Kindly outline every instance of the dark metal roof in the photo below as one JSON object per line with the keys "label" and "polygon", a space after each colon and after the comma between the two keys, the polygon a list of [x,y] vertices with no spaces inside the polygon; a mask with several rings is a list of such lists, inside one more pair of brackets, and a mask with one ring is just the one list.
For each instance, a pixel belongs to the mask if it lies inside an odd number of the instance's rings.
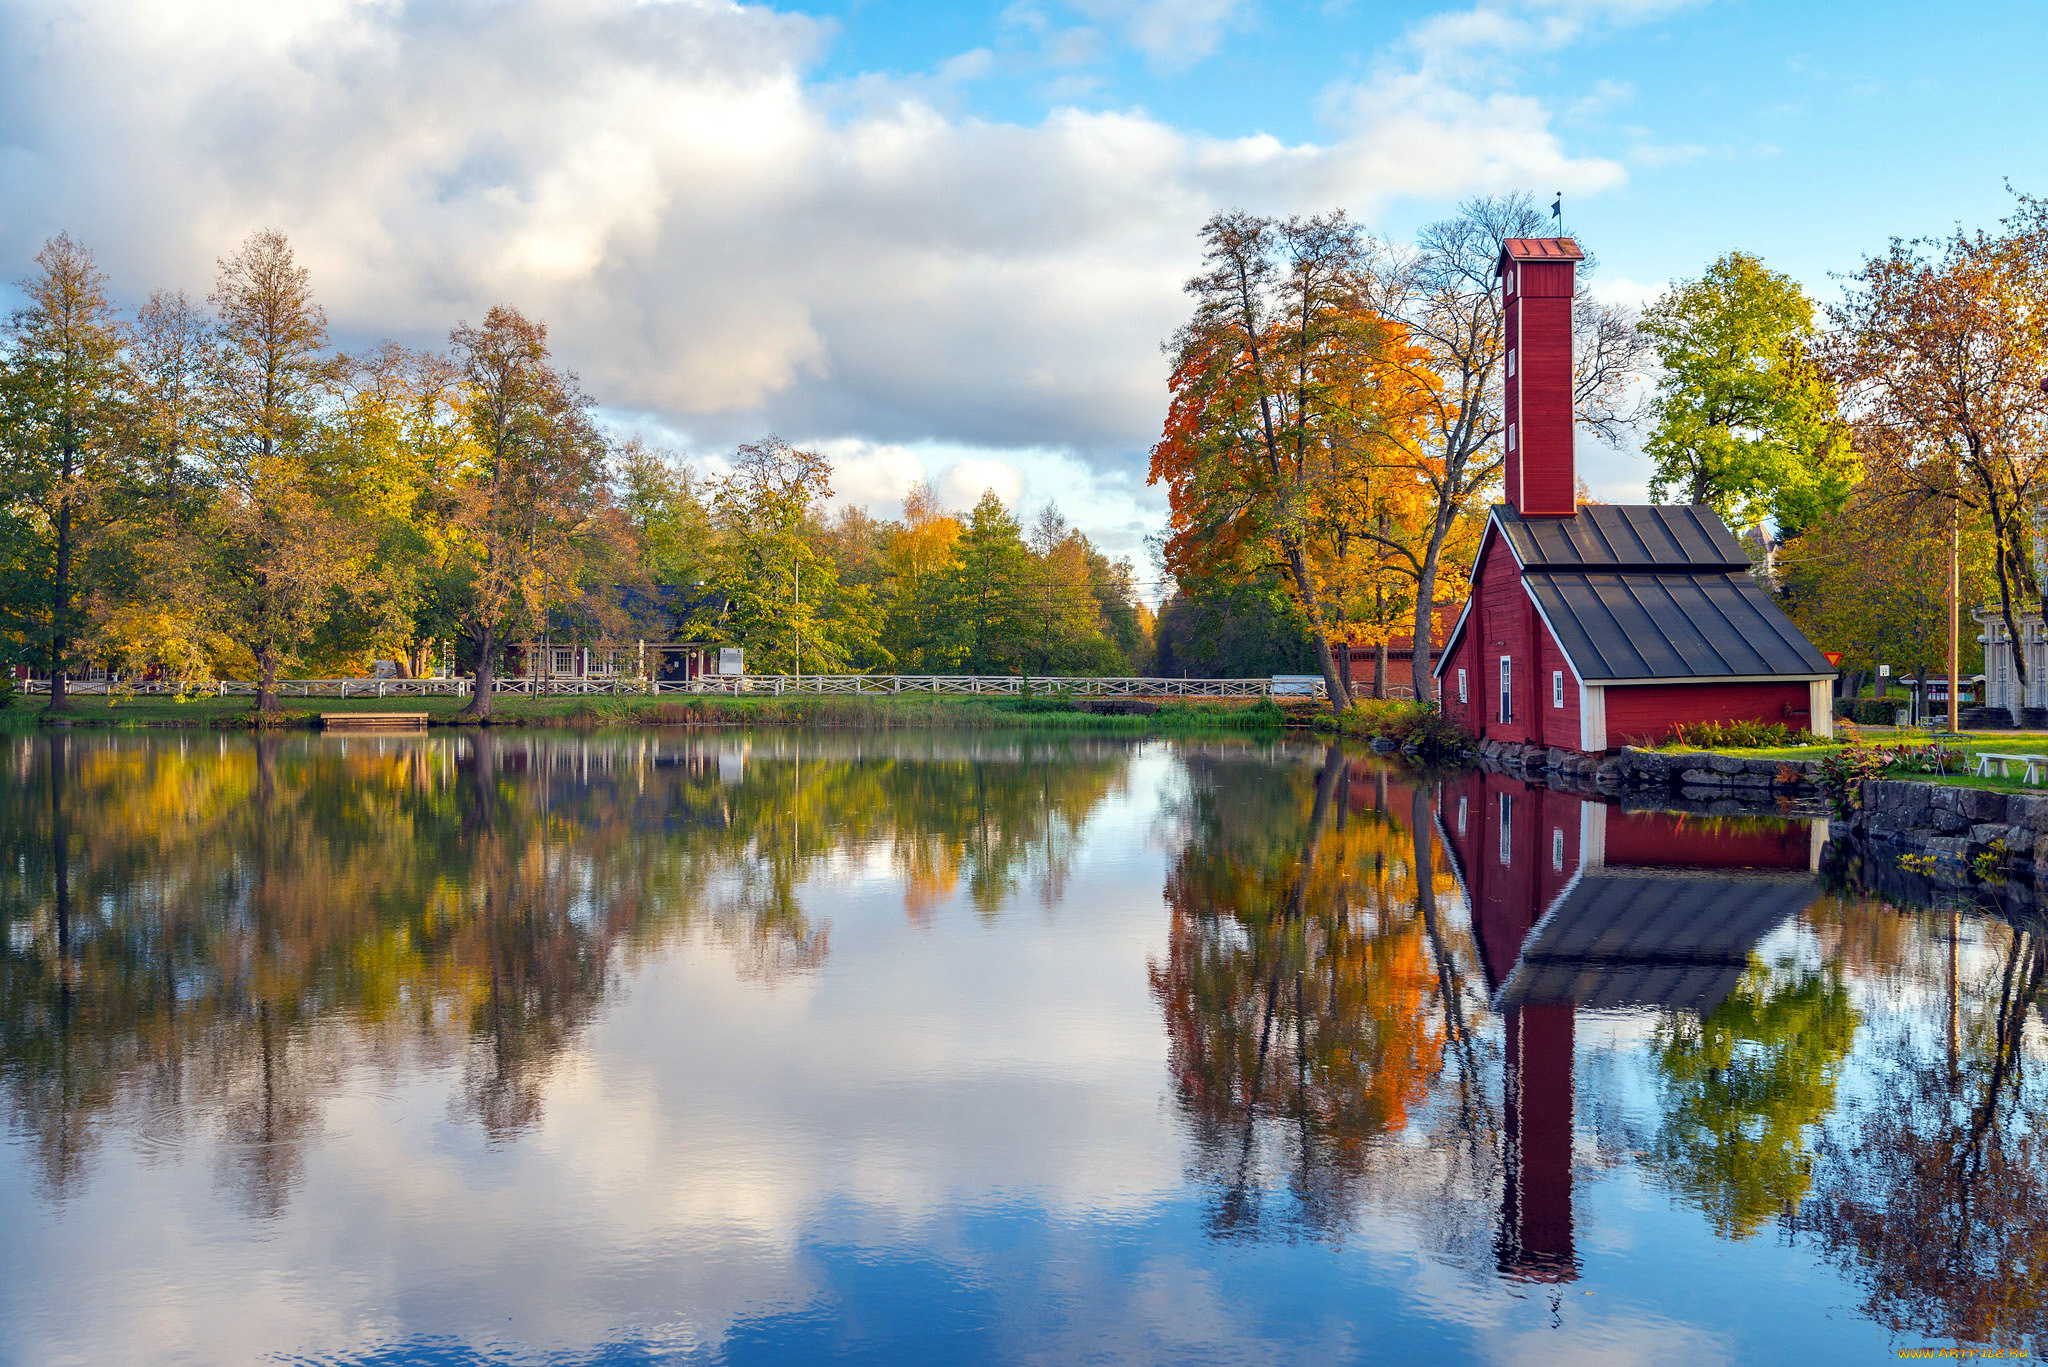
{"label": "dark metal roof", "polygon": [[1601,871],[1582,877],[1531,932],[1496,1002],[1500,1008],[1568,1003],[1597,1009],[1639,1005],[1708,1011],[1725,999],[1737,984],[1759,939],[1807,908],[1818,894],[1818,885],[1806,874],[1745,873],[1681,874],[1629,869]]}
{"label": "dark metal roof", "polygon": [[1501,506],[1494,510],[1519,560],[1527,569],[1670,570],[1745,570],[1750,562],[1739,543],[1708,505],[1636,505],[1584,504],[1570,517],[1524,518],[1511,507]]}
{"label": "dark metal roof", "polygon": [[1598,573],[1542,570],[1523,576],[1563,649],[1584,681],[1770,676],[1830,676],[1836,672],[1748,573]]}

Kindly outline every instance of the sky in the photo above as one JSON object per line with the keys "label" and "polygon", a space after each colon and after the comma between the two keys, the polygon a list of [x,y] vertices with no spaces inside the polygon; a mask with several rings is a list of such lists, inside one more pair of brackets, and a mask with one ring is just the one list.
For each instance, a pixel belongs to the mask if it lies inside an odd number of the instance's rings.
{"label": "sky", "polygon": [[[1995,224],[2017,189],[2048,192],[2048,7],[2035,0],[1986,0],[1966,7],[1822,0],[1487,0],[1446,6],[1349,0],[1024,0],[984,5],[835,0],[777,6],[686,0],[0,0],[0,278],[19,278],[46,237],[67,230],[92,248],[126,302],[163,287],[205,296],[217,261],[262,227],[289,235],[342,344],[444,345],[449,327],[506,301],[549,323],[557,358],[579,373],[610,419],[716,470],[721,453],[770,431],[833,456],[839,498],[893,517],[909,484],[926,478],[958,509],[992,487],[1029,517],[1050,500],[1106,548],[1153,572],[1144,539],[1164,525],[1165,497],[1144,476],[1167,396],[1161,343],[1184,317],[1201,222],[1221,208],[1300,214],[1338,207],[1395,241],[1480,193],[1563,194],[1566,226],[1599,256],[1595,292],[1635,306],[1737,247],[1796,277],[1820,298],[1887,240]],[[1638,453],[1582,445],[1581,470],[1598,498],[1640,502],[1649,470]]]}

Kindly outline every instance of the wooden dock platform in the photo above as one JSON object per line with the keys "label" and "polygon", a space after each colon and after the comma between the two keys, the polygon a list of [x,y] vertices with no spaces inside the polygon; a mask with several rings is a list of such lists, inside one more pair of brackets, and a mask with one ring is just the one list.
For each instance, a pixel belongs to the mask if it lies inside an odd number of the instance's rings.
{"label": "wooden dock platform", "polygon": [[362,730],[366,729],[389,730],[426,729],[428,716],[427,712],[328,712],[319,715],[322,730]]}

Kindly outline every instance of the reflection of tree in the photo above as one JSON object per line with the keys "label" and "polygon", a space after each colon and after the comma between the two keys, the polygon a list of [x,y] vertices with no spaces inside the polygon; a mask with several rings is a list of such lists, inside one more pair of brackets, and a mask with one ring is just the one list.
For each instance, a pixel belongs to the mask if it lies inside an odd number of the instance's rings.
{"label": "reflection of tree", "polygon": [[1769,967],[1754,961],[1736,989],[1704,1018],[1676,1012],[1657,1028],[1655,1060],[1664,1095],[1661,1127],[1648,1156],[1649,1166],[1705,1213],[1721,1237],[1747,1238],[1770,1216],[1794,1212],[1812,1181],[1813,1163],[1807,1147],[1809,1132],[1832,1112],[1842,1064],[1853,1041],[1857,1022],[1837,968],[1815,969],[1787,959]]}
{"label": "reflection of tree", "polygon": [[[1172,912],[1167,958],[1152,968],[1153,991],[1165,1014],[1178,1093],[1194,1135],[1201,1178],[1217,1191],[1212,1223],[1219,1235],[1256,1235],[1274,1223],[1333,1233],[1347,1218],[1357,1178],[1373,1169],[1429,1093],[1443,1063],[1447,1031],[1435,1008],[1437,969],[1417,892],[1413,840],[1387,809],[1384,792],[1370,809],[1352,810],[1350,760],[1332,746],[1315,769],[1201,763],[1188,802],[1188,839],[1165,889]],[[1269,1212],[1269,1190],[1284,1183],[1293,1200],[1289,1210]]]}
{"label": "reflection of tree", "polygon": [[769,981],[823,962],[827,928],[806,909],[803,885],[852,849],[938,848],[984,910],[996,908],[1030,869],[1053,879],[1074,833],[1114,783],[1128,752],[1107,747],[962,744],[920,760],[821,741],[721,770],[718,747],[647,736],[573,738],[491,732],[473,739],[383,740],[67,737],[10,742],[0,811],[0,1105],[32,1138],[49,1190],[59,1194],[84,1174],[95,1134],[122,1118],[149,1144],[203,1131],[219,1138],[225,1178],[261,1213],[281,1209],[328,1098],[351,1069],[422,1059],[464,1063],[459,1105],[499,1137],[536,1120],[549,1072],[603,1002],[618,955],[651,952],[693,933],[731,949],[740,972]]}
{"label": "reflection of tree", "polygon": [[1877,1083],[1822,1144],[1820,1174],[1804,1220],[1847,1273],[1866,1287],[1865,1312],[1898,1333],[2038,1350],[2048,1324],[2048,1140],[2036,1120],[2048,1100],[2026,1075],[2028,1015],[2040,1012],[2048,962],[2048,940],[2033,932],[1988,922],[2003,942],[1991,963],[1972,973],[1951,957],[1949,1038],[1928,1037],[1925,1014],[1898,1022],[1875,1047]]}

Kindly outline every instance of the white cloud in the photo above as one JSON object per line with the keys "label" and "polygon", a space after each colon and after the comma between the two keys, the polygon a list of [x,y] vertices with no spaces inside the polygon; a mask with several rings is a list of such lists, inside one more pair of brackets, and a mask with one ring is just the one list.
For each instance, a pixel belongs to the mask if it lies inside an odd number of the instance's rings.
{"label": "white cloud", "polygon": [[[43,236],[67,229],[92,244],[127,295],[163,284],[205,294],[215,260],[260,226],[291,236],[342,338],[439,343],[452,323],[506,300],[549,322],[558,355],[614,410],[652,414],[711,450],[771,430],[891,446],[952,445],[1025,468],[1008,453],[1057,451],[1077,469],[1134,474],[1166,398],[1159,343],[1182,318],[1199,223],[1223,206],[1293,213],[1341,204],[1368,220],[1391,200],[1538,185],[1587,192],[1621,180],[1621,166],[1564,147],[1539,101],[1419,67],[1395,67],[1333,96],[1334,136],[1317,143],[1195,135],[1141,111],[1055,109],[1033,124],[992,122],[946,109],[958,86],[991,70],[989,54],[970,50],[927,77],[820,84],[810,74],[831,30],[808,18],[735,3],[511,0],[488,9],[333,0],[287,5],[188,0],[0,1],[0,257],[24,265]],[[1162,62],[1192,60],[1250,14],[1241,0],[1089,0],[1090,21]],[[1502,10],[1516,23],[1629,9],[1579,2]],[[1441,50],[1449,30],[1424,29],[1415,50]],[[1464,23],[1468,35],[1501,22],[1483,7]],[[1053,32],[1039,10],[1010,16]],[[1037,498],[1034,475],[1012,486]]]}
{"label": "white cloud", "polygon": [[945,471],[937,483],[937,491],[942,502],[950,507],[964,511],[969,510],[988,492],[993,492],[1013,509],[1023,497],[1024,482],[1021,472],[1007,462],[969,457],[958,462]]}
{"label": "white cloud", "polygon": [[1130,45],[1140,51],[1157,70],[1182,70],[1211,55],[1226,33],[1248,24],[1253,0],[1067,0],[1071,7],[1097,23],[1116,28]]}

